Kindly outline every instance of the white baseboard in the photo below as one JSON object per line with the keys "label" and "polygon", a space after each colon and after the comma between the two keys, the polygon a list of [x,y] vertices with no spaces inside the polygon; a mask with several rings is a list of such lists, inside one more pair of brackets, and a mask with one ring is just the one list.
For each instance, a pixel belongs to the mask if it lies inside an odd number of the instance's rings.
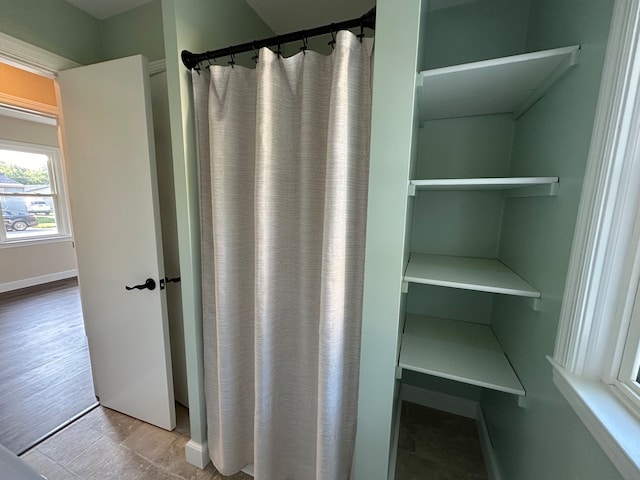
{"label": "white baseboard", "polygon": [[489,432],[484,415],[483,411],[480,405],[478,405],[476,416],[476,421],[484,460],[487,471],[488,479],[491,480],[501,480],[501,476],[496,456],[492,444]]}
{"label": "white baseboard", "polygon": [[401,384],[400,389],[396,403],[395,412],[395,416],[393,428],[393,434],[389,465],[388,478],[390,480],[395,480],[395,475],[397,460],[397,453],[399,441],[401,416],[402,402],[404,398],[403,390],[407,387]]}
{"label": "white baseboard", "polygon": [[411,385],[402,384],[402,399],[407,401],[413,403],[438,410],[470,418],[476,418],[476,414],[479,403],[476,401],[416,387]]}
{"label": "white baseboard", "polygon": [[0,284],[0,293],[2,293],[20,289],[57,281],[77,276],[77,269],[64,271],[25,279],[11,282],[8,282]]}
{"label": "white baseboard", "polygon": [[190,464],[195,466],[201,469],[205,468],[210,461],[207,442],[206,441],[201,444],[196,442],[190,439],[185,446],[185,451],[186,461]]}

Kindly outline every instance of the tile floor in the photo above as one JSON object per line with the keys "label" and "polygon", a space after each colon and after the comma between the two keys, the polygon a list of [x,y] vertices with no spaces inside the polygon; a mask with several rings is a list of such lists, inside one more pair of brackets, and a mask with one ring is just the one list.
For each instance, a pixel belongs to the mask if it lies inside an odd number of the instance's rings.
{"label": "tile floor", "polygon": [[475,420],[424,407],[404,401],[402,409],[395,480],[487,480],[487,473],[483,458]]}
{"label": "tile floor", "polygon": [[251,476],[241,473],[225,478],[209,464],[206,469],[200,470],[185,461],[184,447],[189,438],[188,415],[186,408],[177,405],[177,427],[172,433],[103,407],[98,407],[71,425],[24,454],[22,458],[49,480],[220,480],[251,480]]}
{"label": "tile floor", "polygon": [[[203,471],[185,462],[184,447],[189,438],[188,415],[186,408],[177,405],[177,427],[172,433],[103,407],[98,407],[71,425],[24,454],[22,458],[50,480],[252,480],[251,476],[241,473],[228,477],[221,476],[210,463]],[[487,476],[475,422],[474,420],[404,402],[403,405],[395,480],[487,480]]]}

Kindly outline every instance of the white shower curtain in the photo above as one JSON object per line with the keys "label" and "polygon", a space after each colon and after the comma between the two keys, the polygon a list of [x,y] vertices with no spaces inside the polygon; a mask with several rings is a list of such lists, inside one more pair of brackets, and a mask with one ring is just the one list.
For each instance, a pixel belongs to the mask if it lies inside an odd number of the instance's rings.
{"label": "white shower curtain", "polygon": [[193,75],[200,166],[205,379],[210,457],[219,471],[228,476],[252,464],[256,480],[333,480],[350,478],[356,424],[370,132],[372,38],[361,41],[349,32],[339,32],[334,52],[328,56],[309,51],[284,59],[263,48],[256,68],[211,66],[210,71]]}

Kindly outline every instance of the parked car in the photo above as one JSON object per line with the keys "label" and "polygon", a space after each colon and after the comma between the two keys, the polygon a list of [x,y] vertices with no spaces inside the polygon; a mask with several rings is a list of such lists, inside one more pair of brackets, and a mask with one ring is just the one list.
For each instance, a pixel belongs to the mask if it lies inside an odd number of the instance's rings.
{"label": "parked car", "polygon": [[30,227],[37,226],[39,222],[34,214],[30,213],[18,212],[11,210],[3,209],[2,212],[5,228],[8,231],[23,231]]}
{"label": "parked car", "polygon": [[27,206],[28,212],[47,215],[51,213],[51,206],[45,201],[41,200],[31,201]]}

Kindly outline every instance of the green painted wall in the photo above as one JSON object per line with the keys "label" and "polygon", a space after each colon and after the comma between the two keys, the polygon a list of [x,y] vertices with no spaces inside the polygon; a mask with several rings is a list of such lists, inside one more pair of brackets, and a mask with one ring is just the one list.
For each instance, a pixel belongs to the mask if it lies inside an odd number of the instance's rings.
{"label": "green painted wall", "polygon": [[164,59],[164,44],[161,3],[157,0],[101,21],[94,18],[62,0],[2,0],[0,19],[0,31],[14,37],[82,64],[88,64],[138,54],[142,54],[150,60]]}
{"label": "green painted wall", "polygon": [[202,444],[206,441],[206,419],[203,384],[203,366],[199,218],[196,149],[195,142],[191,74],[181,63],[178,55],[184,48],[193,52],[201,52],[272,35],[271,31],[244,1],[230,0],[162,0],[162,10],[168,83],[176,203],[178,222],[182,298],[185,334],[188,390],[190,406],[191,437],[194,442]]}
{"label": "green painted wall", "polygon": [[[511,115],[487,115],[426,121],[420,129],[420,143],[417,175],[418,179],[504,176],[508,175],[514,125]],[[419,191],[416,197],[416,206],[413,220],[412,251],[417,252],[464,256],[497,257],[501,225],[503,200],[500,192],[475,192]]]}
{"label": "green painted wall", "polygon": [[419,65],[420,70],[459,64],[521,53],[524,46],[526,31],[521,27],[526,23],[529,7],[529,0],[475,0],[456,7],[440,9],[430,12],[425,27],[423,56]]}
{"label": "green painted wall", "polygon": [[0,31],[14,37],[82,64],[94,63],[102,59],[102,48],[100,34],[100,22],[94,18],[62,0],[2,0],[0,8]]}
{"label": "green painted wall", "polygon": [[506,203],[499,257],[542,292],[543,312],[534,312],[518,299],[496,298],[494,303],[493,328],[527,392],[525,408],[518,407],[515,400],[506,395],[483,391],[482,402],[504,478],[583,480],[620,479],[620,475],[553,385],[551,368],[545,357],[553,352],[579,199],[589,146],[612,8],[613,0],[573,0],[567,1],[533,0],[529,17],[526,46],[529,51],[576,44],[582,45],[580,64],[570,72],[516,123],[511,174],[516,175],[556,175],[560,177],[560,193],[558,197],[512,199]]}
{"label": "green painted wall", "polygon": [[109,18],[100,22],[102,45],[104,61],[138,54],[142,54],[150,61],[164,59],[164,41],[162,19],[162,8],[160,0],[153,1]]}

